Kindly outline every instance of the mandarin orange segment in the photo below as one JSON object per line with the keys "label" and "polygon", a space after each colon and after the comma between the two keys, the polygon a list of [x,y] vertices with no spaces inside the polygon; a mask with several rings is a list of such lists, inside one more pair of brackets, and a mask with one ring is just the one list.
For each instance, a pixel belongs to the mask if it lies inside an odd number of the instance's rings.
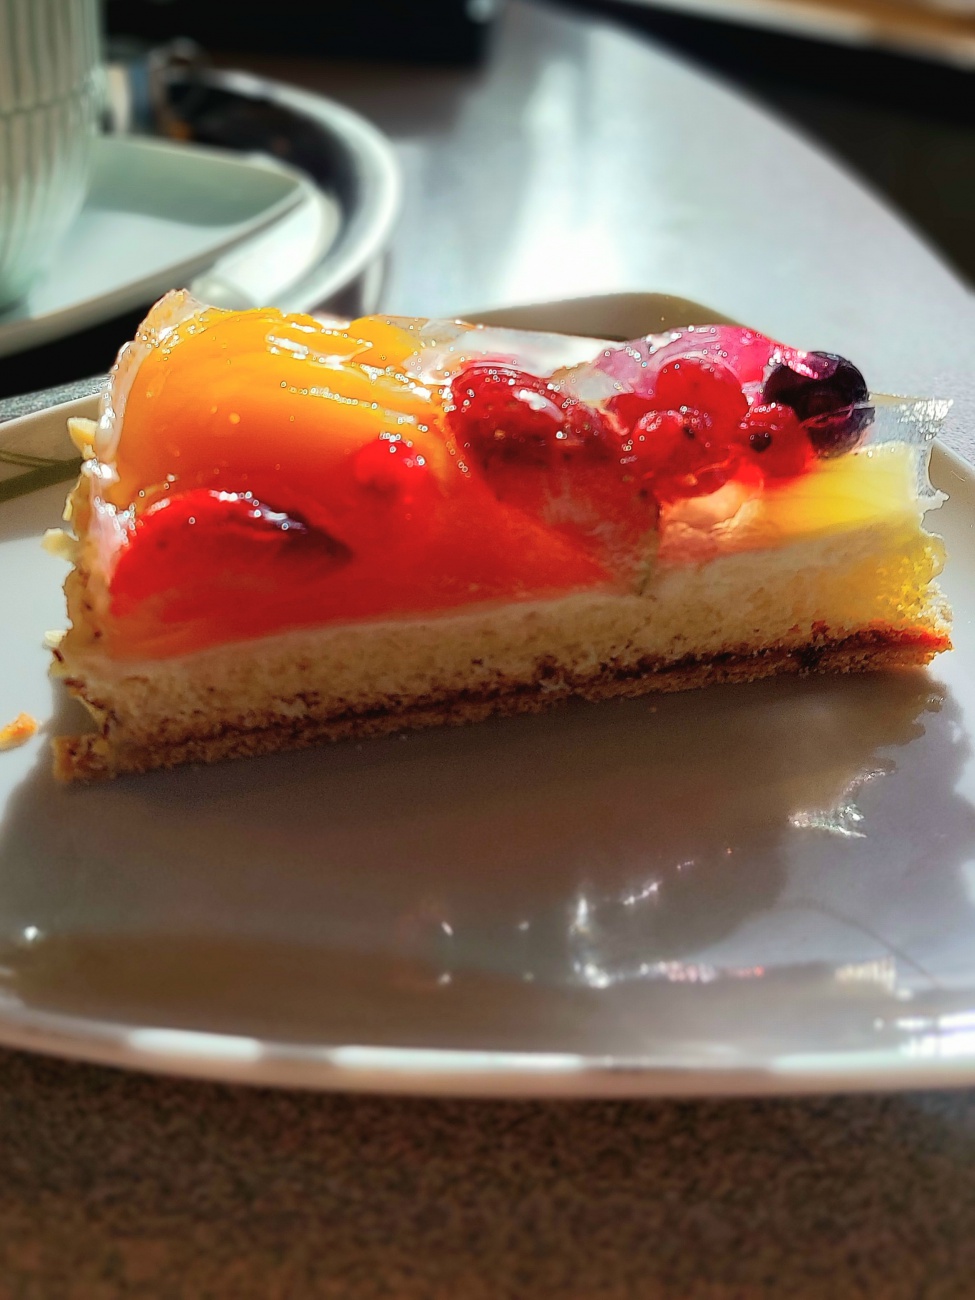
{"label": "mandarin orange segment", "polygon": [[350,454],[377,437],[408,439],[420,448],[432,471],[441,478],[454,470],[442,438],[435,431],[441,415],[441,396],[394,367],[378,375],[364,370],[357,360],[371,345],[352,332],[331,330],[307,317],[285,317],[277,311],[227,313],[210,311],[181,325],[150,346],[128,394],[116,464],[117,481],[108,489],[108,499],[121,509],[135,502],[140,509],[172,491],[206,487],[232,491],[250,491],[312,516],[331,478],[341,477]]}

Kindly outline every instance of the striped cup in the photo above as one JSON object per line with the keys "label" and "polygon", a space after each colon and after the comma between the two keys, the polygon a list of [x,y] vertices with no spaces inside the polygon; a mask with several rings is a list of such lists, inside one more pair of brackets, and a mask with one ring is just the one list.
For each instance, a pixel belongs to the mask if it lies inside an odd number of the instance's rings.
{"label": "striped cup", "polygon": [[83,202],[88,180],[92,140],[101,99],[99,0],[0,0],[0,309],[21,297],[46,265]]}

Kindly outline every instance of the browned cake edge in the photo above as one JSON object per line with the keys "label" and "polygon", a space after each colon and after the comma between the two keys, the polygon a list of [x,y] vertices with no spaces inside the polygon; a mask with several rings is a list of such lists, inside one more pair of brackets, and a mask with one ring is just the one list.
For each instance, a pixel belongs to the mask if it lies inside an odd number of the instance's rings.
{"label": "browned cake edge", "polygon": [[63,781],[88,781],[192,763],[205,763],[304,748],[323,742],[376,737],[401,731],[478,722],[489,717],[541,712],[571,697],[591,701],[634,697],[653,692],[675,692],[720,683],[743,683],[779,674],[844,673],[922,666],[951,645],[947,637],[871,629],[837,639],[826,636],[798,647],[771,646],[751,653],[723,653],[707,656],[689,656],[676,661],[645,660],[625,668],[604,666],[594,673],[570,677],[548,670],[543,662],[532,680],[502,682],[488,690],[455,691],[413,699],[377,699],[372,707],[320,717],[283,718],[269,710],[267,724],[247,727],[223,726],[218,733],[174,743],[116,746],[100,732],[54,739],[54,776]]}

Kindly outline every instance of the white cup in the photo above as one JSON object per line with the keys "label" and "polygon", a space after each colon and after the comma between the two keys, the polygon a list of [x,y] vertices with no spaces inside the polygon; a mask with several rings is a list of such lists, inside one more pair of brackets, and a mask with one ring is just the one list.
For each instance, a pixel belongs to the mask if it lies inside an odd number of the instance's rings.
{"label": "white cup", "polygon": [[45,268],[82,203],[88,186],[92,142],[101,100],[99,0],[0,0],[0,309],[19,299]]}

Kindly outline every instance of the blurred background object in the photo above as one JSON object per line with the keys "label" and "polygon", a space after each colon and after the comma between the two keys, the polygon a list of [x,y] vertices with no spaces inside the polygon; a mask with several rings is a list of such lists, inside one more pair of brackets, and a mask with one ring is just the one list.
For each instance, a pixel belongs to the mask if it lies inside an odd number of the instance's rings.
{"label": "blurred background object", "polygon": [[583,14],[597,13],[731,81],[815,138],[890,201],[971,284],[975,279],[975,5],[971,0],[652,0],[566,0],[566,7]]}
{"label": "blurred background object", "polygon": [[975,69],[975,3],[971,0],[619,0],[620,5],[628,5],[635,10],[652,8],[741,25],[745,27],[857,47],[875,46],[907,55],[942,60],[952,66]]}
{"label": "blurred background object", "polygon": [[[281,16],[264,0],[227,7],[212,0],[107,0],[110,136],[162,136],[191,151],[201,146],[231,150],[244,165],[288,166],[306,177],[302,201],[264,232],[194,271],[191,284],[205,298],[229,307],[265,303],[351,314],[377,309],[462,313],[522,299],[627,289],[662,290],[697,298],[727,312],[722,268],[706,283],[682,282],[674,268],[700,249],[699,221],[739,230],[760,275],[770,213],[797,227],[796,196],[810,181],[810,164],[801,151],[787,164],[774,162],[747,99],[759,100],[815,138],[888,201],[964,276],[975,278],[975,99],[965,40],[914,41],[881,22],[856,18],[858,4],[916,10],[925,0],[801,0],[806,25],[796,22],[795,0],[432,0],[413,6],[378,0],[340,7],[297,0]],[[13,344],[10,313],[0,312],[0,397],[104,370],[142,315],[146,302],[108,319],[101,308],[69,331],[50,329],[41,345]],[[747,93],[736,104],[738,174],[748,173],[748,196],[727,195],[706,214],[691,208],[732,183],[727,122],[707,121],[697,89],[680,100],[663,90],[661,57],[671,66],[696,66]],[[790,267],[789,293],[808,300],[816,285],[839,284],[841,268],[863,233],[847,212],[836,210],[814,277],[812,253],[791,245],[785,228],[779,260]],[[650,204],[657,232],[634,247],[631,223]],[[972,20],[957,5],[949,17],[961,33]],[[624,103],[642,116],[642,130],[626,126]],[[535,249],[538,222],[550,231],[547,247]],[[594,167],[606,176],[597,190],[591,176]],[[405,172],[405,198],[399,207],[400,171]],[[813,188],[812,204],[832,202]]]}
{"label": "blurred background object", "polygon": [[399,173],[390,144],[368,122],[331,100],[267,78],[211,67],[203,50],[195,42],[182,38],[115,64],[112,125],[117,131],[160,135],[176,141],[270,160],[301,172],[311,182],[305,203],[288,218],[189,286],[207,302],[233,309],[272,304],[286,311],[310,311],[319,308],[356,315],[375,309],[381,282],[381,259],[399,208]]}
{"label": "blurred background object", "polygon": [[106,0],[108,29],[160,43],[178,35],[191,38],[210,48],[335,58],[415,60],[424,63],[461,64],[478,60],[484,53],[489,20],[494,16],[502,0],[361,0],[341,5],[320,0],[289,0],[286,9],[279,9],[264,0],[235,0],[231,7],[226,0]]}
{"label": "blurred background object", "polygon": [[[565,0],[550,7],[615,22],[639,39],[654,40],[722,75],[797,123],[895,203],[970,281],[975,276],[975,0]],[[108,0],[110,28],[153,41],[175,34],[194,35],[231,65],[237,53],[246,64],[270,56],[321,57],[363,68],[380,63],[464,65],[493,58],[491,33],[504,12],[505,0],[426,0],[417,6],[390,0],[360,0],[355,6],[323,6],[311,0],[289,7],[287,22],[269,23],[264,0],[251,0],[235,9],[233,24],[219,18],[220,0]]]}
{"label": "blurred background object", "polygon": [[96,143],[92,191],[47,272],[26,296],[0,313],[0,394],[55,384],[106,369],[151,302],[170,288],[187,287],[208,303],[233,309],[271,304],[292,312],[323,308],[355,316],[376,308],[384,255],[399,208],[399,170],[389,141],[363,118],[325,97],[251,75],[211,68],[196,43],[182,39],[149,48],[127,41],[111,46],[103,135]]}

